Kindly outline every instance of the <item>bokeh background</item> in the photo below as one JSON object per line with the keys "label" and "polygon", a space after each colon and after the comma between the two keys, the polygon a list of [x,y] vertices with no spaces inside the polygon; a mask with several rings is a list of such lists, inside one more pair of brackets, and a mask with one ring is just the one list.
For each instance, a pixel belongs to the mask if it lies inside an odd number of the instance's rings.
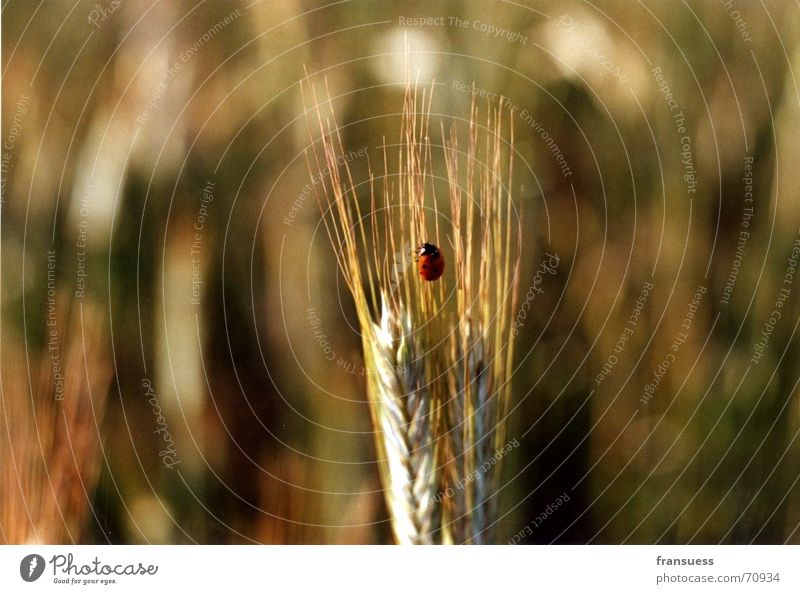
{"label": "bokeh background", "polygon": [[[6,1],[2,8],[2,350],[0,426],[0,539],[7,543],[387,543],[391,537],[377,472],[355,316],[321,223],[306,163],[308,82],[329,91],[360,194],[367,204],[369,165],[380,171],[382,145],[397,141],[405,60],[423,85],[434,85],[431,130],[466,124],[473,90],[482,109],[505,96],[514,107],[515,201],[525,214],[520,298],[532,297],[517,339],[510,437],[519,443],[507,457],[498,523],[499,543],[800,543],[798,348],[800,281],[795,273],[800,223],[800,8],[796,1],[409,1]],[[537,278],[536,271],[554,256],[559,264]]]}

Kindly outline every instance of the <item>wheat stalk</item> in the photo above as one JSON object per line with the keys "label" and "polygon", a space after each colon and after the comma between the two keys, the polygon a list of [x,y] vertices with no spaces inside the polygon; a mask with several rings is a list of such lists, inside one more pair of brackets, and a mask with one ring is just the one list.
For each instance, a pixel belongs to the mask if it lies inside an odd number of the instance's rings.
{"label": "wheat stalk", "polygon": [[[45,346],[40,354],[26,359],[15,344],[4,344],[2,365],[0,399],[0,482],[5,487],[0,502],[0,532],[5,543],[18,544],[34,542],[49,544],[80,543],[85,530],[99,476],[101,462],[100,433],[112,371],[104,338],[103,312],[100,307],[86,299],[84,305],[72,303],[67,314],[59,314],[57,327],[59,334],[63,373],[63,393],[56,392],[51,354]],[[68,300],[65,292],[59,295]]]}
{"label": "wheat stalk", "polygon": [[[477,108],[472,106],[465,191],[461,189],[456,129],[451,130],[449,140],[442,129],[450,201],[452,257],[448,279],[455,279],[456,298],[446,300],[445,282],[426,283],[416,276],[409,252],[424,240],[441,245],[437,204],[431,183],[433,161],[429,132],[432,92],[409,83],[405,92],[395,183],[389,183],[388,153],[384,139],[382,191],[376,190],[376,179],[370,166],[370,209],[362,212],[338,127],[329,100],[322,104],[311,84],[312,115],[319,137],[309,155],[309,168],[322,178],[317,197],[340,269],[355,302],[368,376],[367,388],[385,492],[395,537],[399,543],[484,542],[489,539],[498,469],[478,475],[465,489],[447,489],[486,464],[504,438],[505,413],[510,392],[511,348],[510,313],[516,297],[516,275],[519,258],[519,236],[512,255],[512,200],[501,180],[501,104],[489,114],[484,154],[479,156]],[[432,225],[426,221],[426,194],[434,214]],[[482,171],[475,170],[479,158],[488,159]],[[452,494],[440,504],[444,490]]]}

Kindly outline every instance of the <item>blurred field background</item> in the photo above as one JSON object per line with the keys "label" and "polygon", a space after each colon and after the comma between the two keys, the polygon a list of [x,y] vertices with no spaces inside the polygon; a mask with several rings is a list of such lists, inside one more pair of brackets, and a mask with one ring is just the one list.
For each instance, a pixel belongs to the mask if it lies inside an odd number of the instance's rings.
{"label": "blurred field background", "polygon": [[[364,205],[368,198],[368,164],[381,173],[381,145],[398,141],[405,42],[422,83],[435,82],[432,130],[468,119],[472,86],[489,103],[503,95],[515,106],[516,200],[525,214],[521,298],[532,295],[517,340],[510,436],[519,441],[508,457],[498,530],[501,543],[800,543],[800,404],[798,398],[798,280],[789,274],[800,221],[800,187],[794,179],[800,160],[800,6],[796,1],[566,2],[174,1],[8,2],[2,7],[2,304],[0,444],[0,538],[7,543],[391,543],[377,470],[355,317],[312,196],[304,151],[309,142],[299,81],[327,82]],[[677,339],[698,286],[705,288],[686,335],[651,399],[641,402],[647,385]],[[756,350],[783,288],[789,290],[762,350]],[[653,284],[634,326],[628,324],[646,282]],[[559,264],[536,280],[537,269],[553,255]],[[659,72],[677,107],[672,108],[655,72]],[[623,349],[614,349],[627,327]]]}

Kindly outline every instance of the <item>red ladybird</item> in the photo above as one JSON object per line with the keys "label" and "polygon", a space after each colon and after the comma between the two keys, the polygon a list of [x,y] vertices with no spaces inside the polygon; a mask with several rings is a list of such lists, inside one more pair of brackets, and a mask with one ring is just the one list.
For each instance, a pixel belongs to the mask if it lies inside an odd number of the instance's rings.
{"label": "red ladybird", "polygon": [[439,249],[436,245],[427,242],[420,245],[418,249],[418,270],[421,277],[427,281],[434,281],[440,278],[443,274],[445,262],[444,258]]}

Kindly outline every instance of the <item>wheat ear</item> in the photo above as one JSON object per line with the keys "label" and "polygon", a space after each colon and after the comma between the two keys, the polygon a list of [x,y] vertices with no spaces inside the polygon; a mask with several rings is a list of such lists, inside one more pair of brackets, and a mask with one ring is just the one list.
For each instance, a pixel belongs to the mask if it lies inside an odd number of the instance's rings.
{"label": "wheat ear", "polygon": [[[388,183],[388,151],[384,142],[382,191],[376,190],[376,181],[370,167],[371,202],[368,216],[363,216],[348,163],[330,103],[321,103],[312,84],[312,112],[319,138],[309,151],[310,171],[327,172],[316,196],[343,276],[352,295],[359,320],[368,379],[367,388],[384,491],[396,540],[404,544],[434,543],[439,525],[435,496],[439,481],[436,470],[437,447],[434,435],[438,405],[432,385],[438,323],[435,315],[441,299],[441,290],[421,286],[413,270],[412,249],[424,239],[438,238],[426,228],[424,204],[426,179],[431,156],[427,133],[430,94],[411,85],[406,88],[396,184]],[[324,119],[322,113],[330,108],[330,116]]]}
{"label": "wheat ear", "polygon": [[[448,136],[443,130],[451,212],[453,248],[456,271],[456,313],[449,339],[448,393],[445,412],[447,444],[443,449],[447,492],[453,494],[444,506],[446,535],[454,542],[478,544],[492,541],[497,506],[503,455],[506,444],[508,405],[510,399],[513,350],[513,313],[517,306],[519,264],[521,252],[521,227],[511,199],[513,164],[513,123],[506,147],[502,137],[504,104],[502,99],[495,108],[489,110],[485,126],[479,126],[476,102],[471,110],[465,183],[459,178],[460,155],[455,127]],[[508,159],[505,165],[502,156],[507,150]]]}
{"label": "wheat ear", "polygon": [[432,544],[435,531],[437,514],[434,498],[437,483],[435,469],[436,458],[433,437],[431,395],[426,384],[424,366],[413,341],[405,338],[411,335],[411,316],[393,312],[387,306],[384,310],[380,325],[373,324],[373,337],[363,342],[368,349],[367,361],[376,371],[369,376],[368,390],[374,403],[376,417],[381,435],[379,440],[387,486],[387,500],[397,541],[403,544]]}
{"label": "wheat ear", "polygon": [[[384,141],[382,191],[375,191],[376,181],[370,167],[371,203],[366,217],[362,212],[337,126],[328,101],[322,105],[312,87],[312,108],[320,138],[321,159],[312,133],[311,171],[328,172],[317,196],[338,263],[353,298],[358,315],[369,378],[367,388],[387,502],[396,539],[402,543],[479,543],[492,541],[500,468],[496,452],[505,442],[513,341],[511,321],[516,302],[521,237],[511,198],[513,130],[507,148],[502,139],[504,102],[489,111],[485,127],[478,125],[476,103],[471,109],[465,187],[460,178],[456,128],[447,136],[442,128],[451,214],[452,270],[456,299],[445,301],[445,282],[425,283],[410,270],[409,251],[423,240],[440,239],[435,193],[429,190],[435,223],[431,229],[426,222],[426,181],[433,169],[428,127],[432,94],[408,83],[405,94],[396,184],[389,184],[387,148]],[[507,149],[510,156],[506,167],[501,157]],[[330,109],[330,117],[323,120],[322,111]]]}

